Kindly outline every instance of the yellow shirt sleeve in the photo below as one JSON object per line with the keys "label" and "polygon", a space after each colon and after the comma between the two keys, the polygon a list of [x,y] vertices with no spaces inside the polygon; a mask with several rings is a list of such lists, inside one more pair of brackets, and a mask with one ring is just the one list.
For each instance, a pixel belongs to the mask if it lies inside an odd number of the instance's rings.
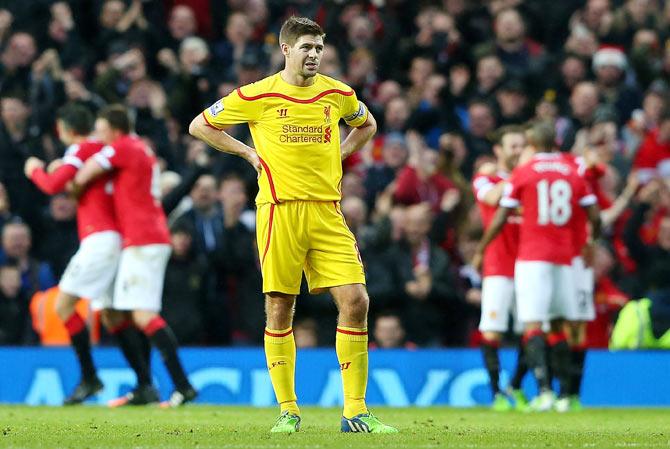
{"label": "yellow shirt sleeve", "polygon": [[357,127],[362,125],[366,122],[368,115],[368,110],[364,103],[358,100],[356,94],[354,93],[348,96],[343,96],[342,115],[342,117],[348,126]]}
{"label": "yellow shirt sleeve", "polygon": [[254,122],[261,116],[261,106],[262,102],[250,101],[243,98],[244,94],[240,95],[240,87],[225,97],[219,100],[203,111],[203,115],[208,124],[216,128],[221,129],[227,126],[236,124]]}

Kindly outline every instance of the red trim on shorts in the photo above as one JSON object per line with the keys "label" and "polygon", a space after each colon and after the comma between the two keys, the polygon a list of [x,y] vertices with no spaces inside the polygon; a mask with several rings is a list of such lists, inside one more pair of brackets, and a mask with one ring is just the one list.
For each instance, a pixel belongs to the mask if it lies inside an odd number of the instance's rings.
{"label": "red trim on shorts", "polygon": [[273,92],[262,93],[254,96],[247,96],[242,93],[240,88],[236,88],[237,92],[241,99],[248,101],[252,101],[264,98],[275,97],[296,103],[305,104],[313,103],[327,95],[333,93],[337,93],[346,96],[351,96],[354,92],[353,90],[348,92],[337,89],[331,89],[324,91],[309,99],[301,99],[289,96],[281,93]]}
{"label": "red trim on shorts", "polygon": [[499,348],[501,343],[499,340],[488,339],[486,338],[482,335],[482,339],[481,341],[482,345],[491,346],[489,347]]}
{"label": "red trim on shorts", "polygon": [[368,332],[366,331],[360,331],[362,332],[356,331],[351,331],[342,329],[338,327],[336,328],[336,332],[343,333],[343,334],[359,336],[368,335]]}
{"label": "red trim on shorts", "polygon": [[292,327],[290,330],[284,333],[274,333],[270,332],[267,330],[264,331],[265,335],[272,337],[277,337],[277,338],[281,337],[285,337],[293,333]]}
{"label": "red trim on shorts", "polygon": [[134,324],[133,323],[130,319],[124,319],[121,323],[114,327],[108,330],[113,335],[117,335],[121,332],[130,327]]}
{"label": "red trim on shorts", "polygon": [[151,320],[143,330],[145,334],[149,337],[153,336],[159,330],[164,328],[168,325],[161,316],[156,316]]}
{"label": "red trim on shorts", "polygon": [[263,266],[266,255],[269,249],[270,241],[272,230],[274,212],[275,204],[271,204],[270,206],[270,210],[269,225],[267,239],[266,244],[263,255],[261,261],[261,266]]}
{"label": "red trim on shorts", "polygon": [[522,337],[524,344],[526,343],[532,338],[536,336],[544,336],[544,332],[540,329],[533,329],[535,330],[527,331],[525,332]]}
{"label": "red trim on shorts", "polygon": [[548,334],[547,338],[547,342],[550,346],[554,346],[559,343],[563,342],[567,340],[565,333],[562,331],[558,332],[552,332]]}
{"label": "red trim on shorts", "polygon": [[357,255],[358,259],[361,264],[363,264],[362,258],[360,252],[356,239],[355,235],[351,231],[346,222],[346,219],[342,213],[340,209],[338,209],[337,205],[337,201],[333,200],[333,203],[335,210],[340,216],[345,227],[349,232],[352,236],[354,240],[354,245]]}
{"label": "red trim on shorts", "polygon": [[64,325],[69,335],[72,336],[82,331],[86,326],[86,324],[82,317],[75,311],[64,323]]}
{"label": "red trim on shorts", "polygon": [[571,345],[571,351],[586,351],[588,348],[586,342],[582,342],[584,343],[580,343],[573,345]]}
{"label": "red trim on shorts", "polygon": [[275,203],[280,203],[280,202],[277,197],[275,187],[274,185],[272,176],[269,168],[265,161],[261,158],[259,156],[259,160],[263,168],[267,175],[271,192],[272,197]]}
{"label": "red trim on shorts", "polygon": [[214,129],[218,131],[220,131],[220,129],[210,123],[205,114],[203,110],[202,115],[206,123],[206,127],[207,126]]}

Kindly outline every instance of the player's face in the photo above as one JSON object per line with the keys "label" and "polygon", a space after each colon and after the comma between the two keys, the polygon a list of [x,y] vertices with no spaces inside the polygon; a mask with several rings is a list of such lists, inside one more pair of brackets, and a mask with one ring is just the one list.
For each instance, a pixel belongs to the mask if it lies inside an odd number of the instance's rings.
{"label": "player's face", "polygon": [[286,66],[288,70],[304,78],[309,78],[315,76],[318,71],[324,47],[322,36],[308,35],[302,35],[292,47],[286,46],[284,53],[286,57]]}
{"label": "player's face", "polygon": [[516,166],[523,151],[526,146],[525,136],[520,133],[510,133],[503,136],[502,141],[500,158],[502,156],[503,162],[508,170],[511,171]]}
{"label": "player's face", "polygon": [[113,138],[113,133],[108,121],[104,119],[98,118],[95,122],[95,130],[94,128],[95,137],[102,142],[107,144],[111,143],[114,139]]}
{"label": "player's face", "polygon": [[63,144],[67,145],[71,145],[73,142],[73,134],[65,124],[60,120],[56,120],[56,126],[59,139]]}

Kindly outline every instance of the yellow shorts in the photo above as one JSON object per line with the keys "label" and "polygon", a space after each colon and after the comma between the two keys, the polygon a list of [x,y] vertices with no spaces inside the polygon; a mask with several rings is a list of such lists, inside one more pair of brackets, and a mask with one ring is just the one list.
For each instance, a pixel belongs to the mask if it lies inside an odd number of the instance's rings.
{"label": "yellow shorts", "polygon": [[257,240],[263,278],[263,292],[277,292],[289,294],[299,294],[303,270],[311,293],[325,288],[351,284],[365,284],[364,270],[354,235],[347,226],[337,202],[297,201],[289,201],[277,204],[260,204],[257,208]]}

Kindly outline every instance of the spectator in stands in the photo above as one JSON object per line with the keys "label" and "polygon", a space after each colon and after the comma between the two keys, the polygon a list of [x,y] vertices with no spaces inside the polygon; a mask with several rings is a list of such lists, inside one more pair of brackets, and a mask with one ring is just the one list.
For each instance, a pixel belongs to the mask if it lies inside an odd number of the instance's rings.
{"label": "spectator in stands", "polygon": [[297,320],[293,326],[293,331],[295,340],[296,348],[304,349],[305,348],[314,348],[318,346],[318,326],[316,320],[309,318]]}
{"label": "spectator in stands", "polygon": [[179,223],[187,222],[195,230],[194,237],[194,247],[197,254],[210,255],[222,246],[224,229],[223,226],[223,216],[220,205],[217,200],[217,182],[215,177],[211,175],[206,174],[200,176],[191,191],[190,195],[192,202],[192,208],[182,215],[178,220]]}
{"label": "spectator in stands", "polygon": [[28,299],[21,287],[21,274],[18,266],[11,263],[6,263],[0,266],[0,345],[19,345],[33,343],[36,338],[31,328]]}
{"label": "spectator in stands", "polygon": [[599,105],[599,93],[596,85],[591,82],[585,81],[577,84],[573,89],[570,98],[571,113],[569,126],[559,132],[557,138],[561,143],[561,149],[567,151],[571,149],[575,143],[576,136],[579,131],[592,125],[595,117],[595,113]]}
{"label": "spectator in stands", "polygon": [[207,264],[204,256],[196,254],[193,245],[193,237],[194,231],[187,222],[173,227],[171,233],[172,253],[166,271],[163,299],[163,306],[161,314],[173,330],[180,345],[196,345],[205,343],[205,335],[204,318],[208,270]]}
{"label": "spectator in stands", "polygon": [[383,312],[375,317],[373,335],[374,341],[371,345],[371,349],[392,349],[396,348],[415,349],[416,345],[411,342],[406,340],[406,333],[399,315],[392,312]]}
{"label": "spectator in stands", "polygon": [[[444,333],[449,333],[448,342],[454,344],[458,342],[460,332],[454,328],[445,329],[447,322],[453,323],[453,315],[451,319],[446,318],[458,310],[454,305],[460,301],[453,278],[450,273],[450,263],[448,257],[442,249],[432,243],[429,238],[432,214],[430,205],[423,203],[408,207],[405,214],[404,230],[402,240],[393,244],[390,249],[389,257],[396,262],[394,275],[397,280],[397,287],[403,296],[401,312],[406,321],[408,338],[420,345],[433,346],[443,344]],[[434,332],[441,328],[444,332]]]}
{"label": "spectator in stands", "polygon": [[508,75],[521,78],[528,78],[540,76],[545,68],[546,60],[544,50],[541,45],[526,36],[526,26],[522,17],[518,10],[510,8],[501,10],[495,17],[493,27],[495,34],[495,40],[474,51],[480,54],[493,53],[498,55]]}
{"label": "spectator in stands", "polygon": [[193,9],[186,4],[180,4],[173,7],[170,13],[167,25],[168,31],[168,35],[166,38],[165,46],[174,52],[178,51],[184,40],[195,35],[197,30],[197,21]]}
{"label": "spectator in stands", "polygon": [[3,94],[18,92],[26,96],[29,91],[30,85],[30,72],[31,66],[37,55],[37,48],[34,37],[30,34],[26,32],[16,32],[9,37],[7,44],[4,48],[0,56],[0,92]]}
{"label": "spectator in stands", "polygon": [[616,109],[618,116],[618,124],[621,125],[628,121],[633,111],[641,105],[641,94],[638,88],[626,84],[625,79],[625,72],[628,63],[625,54],[621,50],[614,48],[604,48],[596,52],[593,59],[593,70],[596,76],[596,81],[600,95],[606,103],[612,105]]}
{"label": "spectator in stands", "polygon": [[659,119],[658,126],[647,131],[644,135],[642,142],[633,162],[633,168],[637,169],[640,175],[640,179],[644,183],[648,182],[655,177],[661,176],[665,178],[670,178],[670,111],[665,110]]}
{"label": "spectator in stands", "polygon": [[37,240],[36,254],[51,266],[53,273],[57,279],[61,277],[68,263],[77,250],[79,245],[76,220],[77,206],[76,200],[63,193],[52,196],[48,208],[38,229],[40,234]]}
{"label": "spectator in stands", "polygon": [[449,190],[456,190],[455,185],[438,170],[439,155],[437,151],[427,147],[418,133],[412,131],[406,135],[410,154],[408,164],[399,172],[394,191],[394,198],[396,202],[406,205],[412,205],[420,203],[427,203],[435,213],[439,211],[442,199]]}
{"label": "spectator in stands", "polygon": [[383,141],[382,154],[382,160],[368,168],[365,178],[364,184],[366,193],[366,203],[369,208],[373,208],[378,195],[388,187],[396,178],[400,170],[406,163],[408,156],[408,152],[404,136],[401,133],[396,132],[386,135]]}
{"label": "spectator in stands", "polygon": [[0,263],[4,263],[8,260],[15,260],[21,274],[21,291],[28,299],[36,292],[45,290],[56,285],[56,279],[51,268],[48,263],[40,261],[30,256],[32,244],[32,237],[30,228],[24,223],[20,221],[14,221],[6,224],[2,230],[2,250],[0,253]]}
{"label": "spectator in stands", "polygon": [[668,188],[659,180],[653,180],[640,191],[637,203],[634,207],[633,214],[627,223],[624,235],[624,240],[630,255],[637,265],[639,284],[634,297],[644,297],[651,286],[652,280],[657,279],[660,273],[670,273],[670,216],[662,215],[659,220],[656,241],[649,244],[643,242],[640,235],[640,231],[647,213],[651,208],[657,205],[663,190]]}
{"label": "spectator in stands", "polygon": [[497,126],[495,114],[492,105],[486,101],[482,100],[473,100],[468,107],[468,131],[466,135],[466,145],[468,153],[463,166],[463,171],[467,178],[471,176],[473,167],[475,162],[480,156],[487,155],[492,155],[492,137],[491,135]]}
{"label": "spectator in stands", "polygon": [[25,159],[31,156],[43,157],[41,150],[40,138],[29,125],[30,110],[22,96],[13,95],[3,95],[0,101],[0,181],[4,184],[8,194],[13,213],[19,215],[31,223],[37,223],[39,212],[36,208],[45,203],[44,197],[35,189],[22,173],[22,169]]}

